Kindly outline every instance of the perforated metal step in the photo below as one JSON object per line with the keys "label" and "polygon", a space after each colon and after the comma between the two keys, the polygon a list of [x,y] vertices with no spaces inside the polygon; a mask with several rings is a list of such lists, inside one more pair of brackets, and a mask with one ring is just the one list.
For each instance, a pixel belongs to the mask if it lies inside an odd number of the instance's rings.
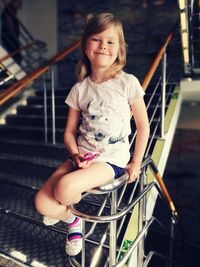
{"label": "perforated metal step", "polygon": [[30,144],[25,144],[10,140],[0,140],[0,159],[14,160],[21,161],[25,161],[29,163],[42,165],[52,167],[57,167],[65,161],[69,156],[68,152],[67,151],[64,147],[59,147],[54,145]]}
{"label": "perforated metal step", "polygon": [[66,267],[70,266],[67,255],[66,256],[64,248],[65,242],[65,235],[57,232],[54,232],[47,228],[46,229],[32,224],[18,219],[8,215],[0,214],[0,246],[3,251],[12,256],[14,256],[33,266],[41,266],[56,267],[54,266]]}
{"label": "perforated metal step", "polygon": [[[43,127],[39,127],[15,126],[5,125],[1,125],[0,127],[1,137],[6,138],[11,138],[15,140],[24,141],[31,141],[29,142],[35,141],[39,142],[44,143],[44,129]],[[63,137],[64,131],[62,130],[56,129],[56,141],[63,144]],[[52,132],[50,129],[48,132],[48,140],[52,140]]]}
{"label": "perforated metal step", "polygon": [[[26,106],[19,106],[17,109],[17,113],[22,115],[25,114],[32,114],[40,116],[43,116],[44,114],[44,109],[43,105],[30,105]],[[56,106],[55,109],[55,114],[59,116],[64,116],[65,118],[67,117],[67,113],[68,109],[67,105],[63,105],[61,106]],[[51,106],[48,106],[47,109],[47,114],[51,114],[52,110]]]}
{"label": "perforated metal step", "polygon": [[[53,229],[42,224],[42,217],[35,209],[33,200],[34,198],[35,192],[29,189],[26,189],[18,186],[1,183],[0,190],[0,246],[2,251],[6,254],[21,260],[30,266],[44,266],[53,267],[58,266],[62,267],[69,266],[68,257],[65,253],[64,247],[66,235],[66,225],[60,221]],[[89,240],[86,240],[86,258],[87,266],[90,266],[91,254],[95,251],[96,247],[95,243],[100,241],[103,232],[107,232],[107,224],[98,224],[95,229],[94,233],[91,235]],[[86,212],[89,209],[92,214],[96,214],[100,206],[85,202],[81,204],[81,209]],[[103,247],[101,261],[106,259],[108,249]],[[86,232],[90,229],[92,223],[86,223]],[[105,209],[105,214],[108,214],[109,209]],[[4,267],[11,266],[9,265],[5,265]]]}
{"label": "perforated metal step", "polygon": [[10,160],[0,159],[0,180],[4,180],[12,182],[16,182],[32,186],[40,187],[44,182],[51,174],[54,170],[56,168],[52,168],[44,166],[37,165],[25,162],[16,161]]}

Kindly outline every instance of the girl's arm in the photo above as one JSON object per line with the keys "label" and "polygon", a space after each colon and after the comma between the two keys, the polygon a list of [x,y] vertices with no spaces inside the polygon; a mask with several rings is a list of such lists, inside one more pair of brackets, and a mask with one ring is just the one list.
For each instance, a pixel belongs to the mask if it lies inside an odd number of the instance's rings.
{"label": "girl's arm", "polygon": [[69,108],[68,115],[67,119],[66,124],[64,135],[64,142],[66,146],[68,151],[72,156],[75,154],[79,153],[77,145],[77,130],[80,117],[80,111],[74,109],[70,107]]}
{"label": "girl's arm", "polygon": [[133,114],[136,126],[137,132],[135,145],[133,157],[130,163],[128,164],[126,168],[130,175],[129,180],[129,182],[133,182],[138,177],[140,172],[140,168],[147,144],[150,130],[149,127],[149,122],[146,107],[143,98],[141,98],[135,102],[134,103],[131,107],[132,113]]}
{"label": "girl's arm", "polygon": [[85,168],[89,166],[90,164],[90,162],[83,162],[84,156],[79,152],[77,144],[77,130],[80,118],[80,111],[74,109],[70,107],[69,108],[68,115],[67,119],[66,124],[64,135],[64,142],[68,151],[73,158],[76,164],[79,168]]}

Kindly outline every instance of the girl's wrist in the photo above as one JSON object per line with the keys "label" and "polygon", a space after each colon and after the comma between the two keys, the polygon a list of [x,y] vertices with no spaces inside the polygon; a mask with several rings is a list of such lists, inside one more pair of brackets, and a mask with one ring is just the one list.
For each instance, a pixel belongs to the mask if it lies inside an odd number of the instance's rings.
{"label": "girl's wrist", "polygon": [[141,165],[141,161],[133,159],[132,159],[131,163],[139,165]]}
{"label": "girl's wrist", "polygon": [[74,158],[80,154],[78,151],[77,153],[75,153],[71,154],[72,158]]}

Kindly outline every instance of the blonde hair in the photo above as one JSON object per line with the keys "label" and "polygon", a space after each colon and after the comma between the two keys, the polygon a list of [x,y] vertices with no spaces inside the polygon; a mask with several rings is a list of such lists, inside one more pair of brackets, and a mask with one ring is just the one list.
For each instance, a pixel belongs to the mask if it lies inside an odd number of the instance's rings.
{"label": "blonde hair", "polygon": [[76,69],[76,74],[78,81],[82,81],[83,79],[91,74],[91,67],[90,62],[85,53],[86,45],[88,38],[92,36],[93,35],[98,34],[104,31],[110,27],[110,26],[114,26],[116,29],[118,34],[119,40],[119,47],[118,56],[117,58],[110,68],[110,75],[113,77],[120,72],[125,65],[126,63],[126,46],[122,25],[120,21],[110,13],[102,13],[90,19],[83,33],[82,38],[81,47],[82,53],[82,57],[80,61],[78,63]]}

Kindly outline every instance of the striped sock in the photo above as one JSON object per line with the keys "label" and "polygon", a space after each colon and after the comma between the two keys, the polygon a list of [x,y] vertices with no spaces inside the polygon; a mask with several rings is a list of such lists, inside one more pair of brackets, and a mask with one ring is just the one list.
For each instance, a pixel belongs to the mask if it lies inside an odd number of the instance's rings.
{"label": "striped sock", "polygon": [[75,216],[74,215],[74,220],[70,223],[68,223],[68,235],[67,239],[70,241],[80,239],[82,238],[81,223],[81,219]]}

